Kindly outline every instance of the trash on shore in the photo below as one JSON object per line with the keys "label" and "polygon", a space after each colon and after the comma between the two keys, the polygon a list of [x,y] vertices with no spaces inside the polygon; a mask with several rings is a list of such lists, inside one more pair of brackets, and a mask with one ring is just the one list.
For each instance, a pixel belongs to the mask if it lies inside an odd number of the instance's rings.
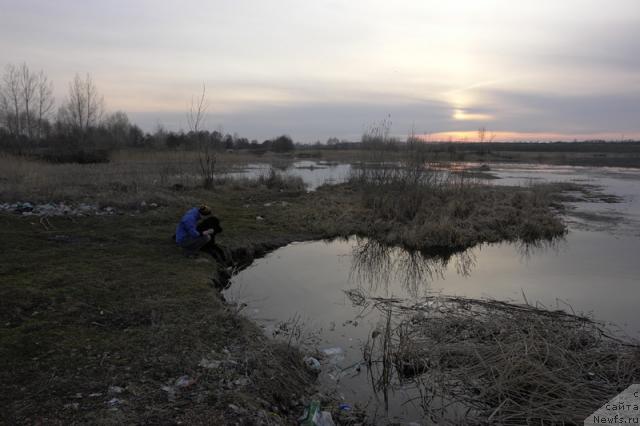
{"label": "trash on shore", "polygon": [[326,356],[331,364],[337,364],[345,358],[344,351],[341,347],[333,347],[331,348],[320,349],[321,353]]}
{"label": "trash on shore", "polygon": [[181,388],[189,387],[195,383],[195,380],[186,375],[179,377],[175,382],[175,386]]}
{"label": "trash on shore", "polygon": [[213,360],[209,360],[205,358],[202,358],[198,365],[199,366],[203,368],[210,369],[215,369],[219,368],[222,363],[221,361]]}
{"label": "trash on shore", "polygon": [[306,356],[303,360],[306,366],[309,370],[313,372],[318,373],[321,371],[321,365],[319,361],[315,358],[310,356]]}
{"label": "trash on shore", "polygon": [[332,348],[326,348],[321,350],[321,352],[325,355],[330,357],[333,356],[339,355],[343,353],[343,349],[339,347],[334,347]]}
{"label": "trash on shore", "polygon": [[[26,202],[4,203],[0,203],[0,212],[12,213],[24,216],[52,217],[65,216],[75,217],[86,216],[107,216],[123,214],[123,211],[119,210],[112,206],[108,206],[102,207],[97,204],[80,203],[76,204],[68,204],[64,202],[55,202],[36,203]],[[138,206],[141,210],[155,209],[161,207],[156,203],[152,203],[148,204],[143,200]]]}
{"label": "trash on shore", "polygon": [[299,420],[301,426],[336,426],[333,420],[330,412],[326,411],[321,411],[320,402],[317,400],[313,400],[305,409],[303,416]]}
{"label": "trash on shore", "polygon": [[345,403],[340,403],[339,406],[339,410],[344,411],[348,411],[352,410],[352,408],[351,404]]}
{"label": "trash on shore", "polygon": [[111,400],[107,401],[107,405],[111,407],[116,407],[122,404],[123,402],[123,400],[116,398],[112,398]]}
{"label": "trash on shore", "polygon": [[119,386],[110,386],[108,389],[108,393],[111,394],[120,394],[124,392],[124,388],[123,388]]}

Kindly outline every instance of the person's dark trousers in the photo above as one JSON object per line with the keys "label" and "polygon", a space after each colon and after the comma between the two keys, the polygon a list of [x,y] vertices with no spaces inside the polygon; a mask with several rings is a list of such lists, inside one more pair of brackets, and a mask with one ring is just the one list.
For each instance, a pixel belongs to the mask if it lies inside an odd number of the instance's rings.
{"label": "person's dark trousers", "polygon": [[211,235],[202,235],[198,237],[190,238],[186,239],[178,245],[184,249],[185,255],[190,256],[197,254],[197,252],[211,240]]}
{"label": "person's dark trousers", "polygon": [[223,265],[230,266],[229,259],[228,261],[227,256],[222,248],[216,244],[213,237],[210,242],[204,245],[201,250],[206,252],[210,254],[218,263]]}

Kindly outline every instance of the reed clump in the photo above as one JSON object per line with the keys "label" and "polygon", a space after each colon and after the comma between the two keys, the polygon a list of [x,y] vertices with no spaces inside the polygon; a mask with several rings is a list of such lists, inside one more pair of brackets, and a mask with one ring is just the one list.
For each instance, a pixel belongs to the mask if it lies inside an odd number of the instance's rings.
{"label": "reed clump", "polygon": [[[443,296],[429,296],[416,303],[397,299],[366,298],[360,291],[353,290],[347,293],[355,305],[371,304],[383,313],[387,330],[378,332],[365,347],[365,356],[371,366],[380,365],[394,366],[395,381],[410,381],[420,388],[420,402],[426,415],[441,422],[476,424],[492,423],[508,425],[533,424],[578,424],[630,384],[640,380],[640,347],[632,342],[615,337],[602,325],[588,317],[526,304],[517,304],[490,300]],[[391,380],[378,374],[374,382],[391,384]],[[385,369],[374,368],[370,371],[384,371],[388,375]],[[385,337],[387,342],[376,342]]]}
{"label": "reed clump", "polygon": [[269,189],[275,189],[283,191],[304,191],[305,187],[304,180],[300,177],[287,175],[277,171],[275,167],[271,167],[267,173],[260,175],[257,179],[257,183],[265,186]]}
{"label": "reed clump", "polygon": [[440,247],[444,249],[463,249],[482,242],[513,241],[532,241],[540,239],[552,239],[565,234],[565,227],[556,210],[561,206],[557,197],[562,189],[547,185],[532,185],[528,187],[499,187],[488,185],[482,180],[451,172],[420,161],[409,161],[401,164],[378,164],[373,167],[362,163],[352,175],[348,184],[361,195],[362,205],[366,214],[362,219],[368,232],[386,244],[399,245],[412,249],[422,249],[426,247]]}

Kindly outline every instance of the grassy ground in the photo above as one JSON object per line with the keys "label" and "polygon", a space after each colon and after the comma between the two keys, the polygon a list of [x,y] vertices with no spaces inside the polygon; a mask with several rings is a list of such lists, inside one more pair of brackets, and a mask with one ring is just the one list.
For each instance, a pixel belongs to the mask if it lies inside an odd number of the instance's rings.
{"label": "grassy ground", "polygon": [[[176,212],[162,211],[143,215],[76,219],[51,219],[54,230],[46,231],[38,221],[6,215],[0,216],[2,239],[9,249],[1,251],[0,274],[3,278],[0,290],[0,347],[2,394],[2,419],[8,424],[68,424],[76,422],[102,424],[144,423],[171,424],[181,420],[187,423],[218,424],[240,418],[255,419],[262,414],[283,422],[300,414],[303,407],[296,407],[311,382],[301,364],[301,356],[294,350],[266,342],[259,329],[223,304],[209,283],[215,268],[214,264],[184,258],[169,240]],[[161,388],[186,374],[196,383],[178,391],[175,399]],[[223,361],[219,368],[209,369],[197,367],[202,358]],[[125,388],[122,394],[109,394],[110,385]],[[231,402],[241,410],[228,409]],[[109,404],[114,397],[123,402]]]}
{"label": "grassy ground", "polygon": [[[36,217],[0,213],[0,233],[5,249],[0,252],[0,378],[4,388],[0,398],[2,420],[7,424],[140,423],[163,424],[215,424],[235,422],[274,424],[291,423],[301,414],[313,382],[302,366],[302,354],[267,340],[256,325],[238,315],[232,306],[225,305],[211,284],[218,268],[210,259],[185,259],[170,240],[176,222],[187,207],[204,202],[210,204],[225,228],[218,241],[230,249],[236,261],[245,261],[292,241],[358,234],[417,249],[459,249],[484,241],[545,238],[561,234],[565,229],[555,210],[565,187],[501,188],[471,186],[450,191],[428,192],[408,215],[405,209],[389,209],[384,206],[402,201],[383,189],[354,183],[307,193],[277,179],[238,183],[229,181],[208,192],[192,185],[175,189],[172,183],[139,174],[129,160],[99,166],[49,165],[5,158],[0,188],[0,200],[87,202],[117,206],[120,215],[51,218],[46,228]],[[146,165],[148,173],[163,171],[165,160]],[[141,200],[161,204],[157,209],[140,209]],[[185,387],[176,386],[176,380],[186,375]]]}

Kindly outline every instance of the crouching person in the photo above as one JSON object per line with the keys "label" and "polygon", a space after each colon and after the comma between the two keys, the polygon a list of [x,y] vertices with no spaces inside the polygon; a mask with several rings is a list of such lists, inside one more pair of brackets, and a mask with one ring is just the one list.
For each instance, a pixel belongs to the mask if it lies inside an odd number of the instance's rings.
{"label": "crouching person", "polygon": [[199,250],[210,242],[214,233],[214,229],[207,229],[200,232],[198,229],[198,222],[203,217],[210,216],[212,212],[209,207],[204,204],[199,207],[195,207],[187,211],[181,219],[176,229],[175,239],[177,244],[183,249],[186,256],[191,257],[196,256]]}

